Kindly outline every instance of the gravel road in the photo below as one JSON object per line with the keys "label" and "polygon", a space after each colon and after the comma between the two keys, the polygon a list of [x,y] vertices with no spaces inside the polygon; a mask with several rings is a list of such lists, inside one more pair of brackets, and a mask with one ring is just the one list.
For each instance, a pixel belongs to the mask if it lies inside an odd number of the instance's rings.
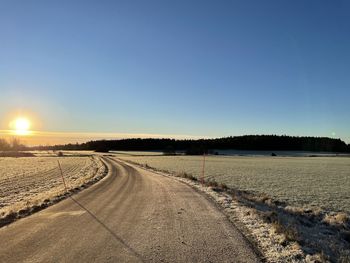
{"label": "gravel road", "polygon": [[0,229],[0,262],[260,262],[259,258],[251,247],[241,234],[218,209],[213,203],[187,185],[170,178],[147,171],[116,160],[103,157],[109,168],[109,174],[97,184],[55,205]]}

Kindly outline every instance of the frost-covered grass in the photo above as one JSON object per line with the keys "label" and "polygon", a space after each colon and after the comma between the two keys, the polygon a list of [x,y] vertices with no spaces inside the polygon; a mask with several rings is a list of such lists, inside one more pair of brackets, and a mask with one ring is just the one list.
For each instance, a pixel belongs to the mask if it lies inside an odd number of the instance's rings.
{"label": "frost-covered grass", "polygon": [[60,152],[64,155],[62,156],[83,156],[95,154],[94,153],[93,151],[71,151],[67,150],[63,151],[56,151],[49,150],[45,151],[40,150],[36,151],[27,151],[37,157],[57,157],[59,153]]}
{"label": "frost-covered grass", "polygon": [[163,152],[159,151],[110,151],[110,153],[119,154],[117,155],[122,155],[139,156],[156,156],[163,155]]}
{"label": "frost-covered grass", "polygon": [[231,189],[226,186],[215,181],[205,181],[199,180],[191,175],[184,172],[178,174],[160,170],[153,168],[149,165],[140,165],[134,162],[128,161],[130,163],[156,172],[180,180],[205,193],[221,206],[230,220],[234,222],[249,239],[257,246],[264,256],[267,262],[284,263],[294,263],[298,262],[311,263],[339,262],[344,263],[350,262],[350,225],[349,216],[345,213],[325,213],[319,210],[318,211],[288,206],[272,199],[263,194],[258,195],[248,192]]}
{"label": "frost-covered grass", "polygon": [[57,153],[53,151],[28,151],[31,153],[35,156],[38,157],[53,157],[57,156]]}
{"label": "frost-covered grass", "polygon": [[13,158],[0,158],[0,219],[19,213],[23,213],[27,214],[30,209],[34,206],[39,206],[44,203],[47,205],[55,199],[65,194],[65,189],[58,165],[58,160],[60,162],[68,190],[76,189],[104,175],[106,169],[100,158],[95,156],[75,157],[57,157],[51,156],[49,157],[35,157]]}
{"label": "frost-covered grass", "polygon": [[[321,208],[328,211],[339,211],[350,212],[350,200],[348,197],[350,186],[350,158],[342,157],[261,157],[221,156],[211,156],[206,157],[205,170],[205,180],[213,179],[219,183],[223,183],[232,188],[254,192],[265,193],[275,199],[286,202],[294,206],[301,206],[315,208]],[[198,178],[201,176],[203,156],[142,156],[118,155],[119,158],[150,166],[162,170],[167,170],[178,174],[185,172]]]}

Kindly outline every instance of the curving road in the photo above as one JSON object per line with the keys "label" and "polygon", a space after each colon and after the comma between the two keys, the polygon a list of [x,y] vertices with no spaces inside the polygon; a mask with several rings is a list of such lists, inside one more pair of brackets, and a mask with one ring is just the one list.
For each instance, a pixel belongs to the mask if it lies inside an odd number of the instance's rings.
{"label": "curving road", "polygon": [[259,258],[240,233],[212,203],[188,186],[173,179],[156,174],[124,163],[110,158],[104,158],[109,168],[108,176],[93,186],[55,205],[0,229],[0,262],[259,262]]}

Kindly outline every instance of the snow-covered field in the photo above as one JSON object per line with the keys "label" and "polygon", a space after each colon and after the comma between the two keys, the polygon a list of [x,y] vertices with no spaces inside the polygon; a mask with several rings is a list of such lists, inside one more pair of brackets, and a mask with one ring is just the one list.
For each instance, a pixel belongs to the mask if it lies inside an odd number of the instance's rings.
{"label": "snow-covered field", "polygon": [[58,164],[59,160],[68,190],[78,188],[104,175],[106,169],[100,158],[93,156],[74,156],[57,157],[53,156],[39,157],[7,158],[0,158],[0,218],[21,211],[27,210],[31,207],[51,202],[55,198],[64,194],[65,190]]}
{"label": "snow-covered field", "polygon": [[[344,157],[265,157],[219,156],[207,156],[205,162],[205,180],[214,180],[220,183],[224,183],[230,187],[236,189],[260,193],[264,193],[273,198],[281,201],[285,201],[294,206],[317,208],[321,208],[327,211],[341,211],[350,212],[350,200],[348,195],[350,187],[350,158]],[[202,172],[203,156],[139,156],[116,154],[119,158],[175,173],[181,173],[185,172],[199,178]]]}

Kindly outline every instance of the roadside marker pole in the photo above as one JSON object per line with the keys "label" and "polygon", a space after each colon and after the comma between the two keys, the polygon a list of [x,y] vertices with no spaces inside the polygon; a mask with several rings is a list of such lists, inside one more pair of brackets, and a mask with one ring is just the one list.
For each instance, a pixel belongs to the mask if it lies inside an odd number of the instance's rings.
{"label": "roadside marker pole", "polygon": [[205,166],[205,152],[203,153],[203,157],[202,172],[202,177],[201,175],[202,179],[201,177],[202,185],[204,185],[204,180]]}
{"label": "roadside marker pole", "polygon": [[63,174],[63,173],[59,160],[57,160],[59,168],[63,182],[66,192],[68,192],[65,180]]}

